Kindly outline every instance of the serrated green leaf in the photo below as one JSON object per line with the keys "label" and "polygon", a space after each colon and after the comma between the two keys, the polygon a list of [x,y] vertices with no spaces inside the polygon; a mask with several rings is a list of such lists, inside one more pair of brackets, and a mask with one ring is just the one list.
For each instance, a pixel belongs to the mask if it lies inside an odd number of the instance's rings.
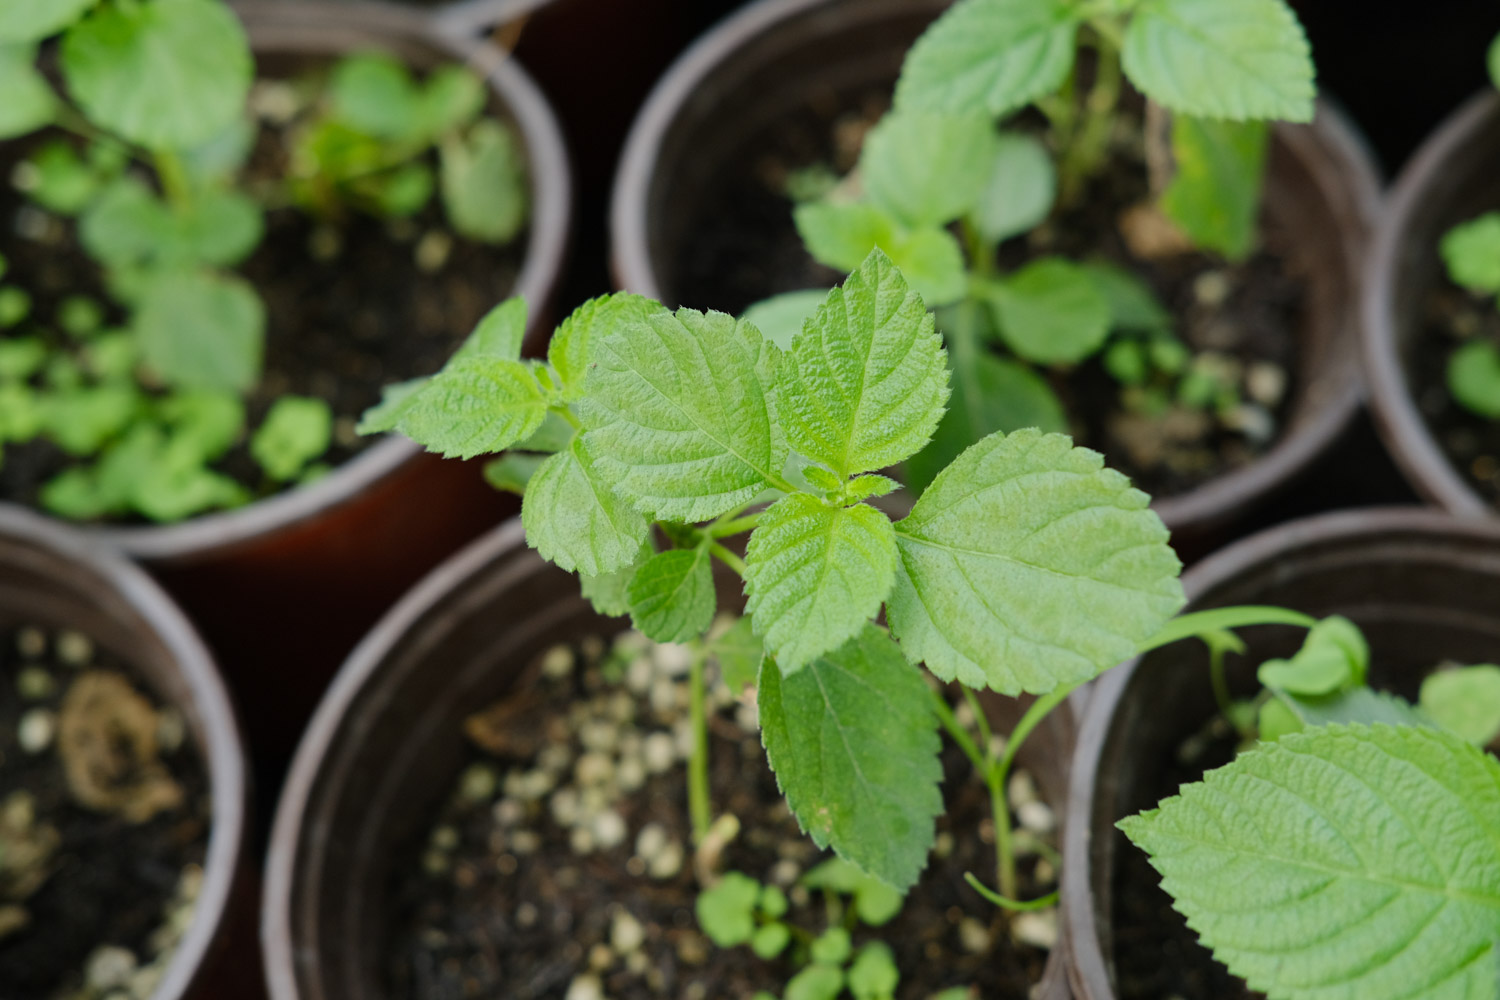
{"label": "serrated green leaf", "polygon": [[820,847],[832,846],[843,859],[896,888],[905,889],[917,881],[934,838],[934,817],[944,808],[938,786],[942,773],[938,757],[941,745],[925,682],[906,662],[890,637],[873,625],[866,625],[858,637],[787,678],[771,659],[761,669],[758,697],[763,740],[778,783],[800,825]]}
{"label": "serrated green leaf", "polygon": [[1068,0],[960,0],[922,35],[907,54],[895,95],[897,107],[960,113],[984,112],[993,117],[1003,116],[1059,89],[1073,69],[1079,13]]}
{"label": "serrated green leaf", "polygon": [[624,616],[629,613],[628,588],[635,573],[655,552],[648,542],[643,544],[634,561],[622,568],[594,576],[579,574],[581,595],[589,600],[600,613],[612,617]]}
{"label": "serrated green leaf", "polygon": [[1001,145],[989,115],[983,113],[957,114],[896,110],[884,116],[866,137],[859,162],[860,177],[864,190],[875,206],[910,228],[947,225],[967,213],[979,199],[991,177]]}
{"label": "serrated green leaf", "polygon": [[329,405],[322,399],[292,396],[284,396],[276,401],[250,440],[251,454],[269,478],[277,482],[286,482],[298,477],[309,463],[323,455],[331,444],[333,416]]}
{"label": "serrated green leaf", "polygon": [[1441,253],[1452,281],[1474,292],[1484,294],[1500,294],[1500,211],[1487,213],[1453,228],[1446,233],[1441,242]]}
{"label": "serrated green leaf", "polygon": [[487,483],[497,490],[523,495],[531,478],[546,460],[547,456],[520,452],[510,452],[486,463],[483,472]]}
{"label": "serrated green leaf", "polygon": [[756,684],[760,668],[765,658],[764,643],[754,633],[751,620],[747,617],[737,618],[731,627],[711,641],[709,647],[709,656],[718,663],[722,680],[731,691],[738,694],[745,686]]}
{"label": "serrated green leaf", "polygon": [[33,44],[0,44],[0,92],[6,96],[0,104],[0,139],[7,139],[26,134],[50,123],[55,112],[56,101],[50,86],[35,66],[36,48]]}
{"label": "serrated green leaf", "polygon": [[1422,713],[1443,728],[1476,746],[1485,747],[1500,736],[1500,667],[1489,664],[1440,670],[1424,678],[1421,689],[1419,703]]}
{"label": "serrated green leaf", "polygon": [[562,381],[565,401],[573,402],[582,397],[586,374],[593,360],[594,343],[627,324],[644,322],[652,315],[669,314],[670,310],[653,300],[632,293],[620,292],[587,301],[580,306],[558,327],[549,344],[548,359]]}
{"label": "serrated green leaf", "polygon": [[0,44],[38,42],[66,28],[99,0],[7,0],[0,7]]}
{"label": "serrated green leaf", "polygon": [[897,224],[872,204],[819,201],[799,205],[794,209],[794,220],[799,234],[812,257],[820,263],[840,271],[849,272],[861,267],[873,248],[879,247],[889,253],[897,242]]}
{"label": "serrated green leaf", "polygon": [[594,363],[589,372],[581,408],[599,471],[618,493],[641,511],[663,520],[703,521],[745,505],[779,478],[788,450],[774,429],[768,396],[774,347],[753,328],[725,314],[681,309],[674,314],[663,311],[620,323],[606,338],[593,338]]}
{"label": "serrated green leaf", "polygon": [[1027,232],[1045,220],[1051,212],[1057,193],[1056,169],[1046,148],[1034,137],[1014,132],[1001,132],[988,179],[973,209],[974,222],[982,237],[991,245]]}
{"label": "serrated green leaf", "polygon": [[423,122],[422,96],[406,65],[387,53],[373,51],[352,55],[340,60],[331,73],[328,88],[331,111],[337,119],[361,133],[378,138],[397,140],[412,138],[421,131]]}
{"label": "serrated green leaf", "polygon": [[523,363],[490,356],[471,356],[458,359],[432,378],[418,391],[401,417],[397,429],[430,450],[451,457],[465,458],[502,451],[533,434],[547,415],[547,401],[534,373]]}
{"label": "serrated green leaf", "polygon": [[1173,111],[1202,117],[1234,120],[1263,119],[1310,122],[1314,113],[1314,71],[1308,41],[1293,11],[1281,0],[1142,0],[1130,20],[1122,50],[1124,71],[1132,83],[1150,98]]}
{"label": "serrated green leaf", "polygon": [[1161,199],[1161,209],[1198,247],[1218,252],[1233,262],[1245,259],[1253,248],[1258,229],[1258,211],[1269,137],[1268,125],[1262,121],[1216,121],[1180,114],[1173,117],[1171,144],[1176,171]]}
{"label": "serrated green leaf", "polygon": [[525,297],[518,296],[507,300],[496,306],[480,320],[475,329],[455,353],[449,363],[468,357],[488,357],[514,361],[519,361],[527,327],[528,307]]}
{"label": "serrated green leaf", "polygon": [[[1426,725],[1431,724],[1403,699],[1396,695],[1360,686],[1325,696],[1299,696],[1283,691],[1275,692],[1276,698],[1291,714],[1298,725],[1287,727],[1289,731],[1297,731],[1304,727],[1346,723],[1408,725]],[[1268,738],[1263,730],[1260,738]]]}
{"label": "serrated green leaf", "polygon": [[1471,412],[1487,419],[1500,419],[1500,349],[1489,340],[1472,340],[1454,351],[1447,366],[1447,381],[1449,390],[1456,402]]}
{"label": "serrated green leaf", "polygon": [[405,415],[414,404],[420,391],[429,381],[427,376],[385,386],[382,391],[382,401],[365,411],[356,429],[358,434],[367,435],[392,431],[396,429]]}
{"label": "serrated green leaf", "polygon": [[851,507],[834,506],[804,493],[786,495],[764,513],[748,544],[745,578],[749,615],[784,674],[795,673],[815,658],[841,646],[877,614],[892,585],[895,571],[895,544],[892,523],[882,512],[862,503]]}
{"label": "serrated green leaf", "polygon": [[1148,852],[1176,906],[1219,959],[1254,989],[1284,1000],[1329,1000],[1333,998],[1454,1000],[1494,996],[1499,970],[1495,928],[1500,925],[1500,877],[1496,833],[1500,828],[1500,766],[1483,752],[1440,730],[1412,727],[1329,726],[1293,735],[1240,756],[1156,808],[1119,824],[1131,840]]}
{"label": "serrated green leaf", "polygon": [[1173,319],[1157,298],[1152,289],[1137,275],[1119,266],[1103,261],[1092,261],[1082,266],[1104,298],[1109,308],[1111,329],[1151,333],[1173,330]]}
{"label": "serrated green leaf", "polygon": [[719,947],[726,948],[749,942],[755,930],[753,911],[762,886],[755,880],[737,871],[730,871],[715,885],[700,893],[695,904],[697,919],[705,934]]}
{"label": "serrated green leaf", "polygon": [[440,185],[447,216],[456,232],[471,239],[494,244],[504,244],[516,237],[525,225],[528,212],[528,191],[523,155],[511,131],[499,121],[484,119],[473,125],[465,136],[449,135],[440,145]]}
{"label": "serrated green leaf", "polygon": [[598,471],[586,438],[578,438],[565,450],[549,457],[531,478],[522,506],[522,519],[529,545],[537,549],[543,557],[568,570],[576,570],[586,576],[600,576],[633,564],[650,534],[647,519],[613,491]]}
{"label": "serrated green leaf", "polygon": [[627,589],[630,614],[635,627],[653,641],[667,643],[684,642],[702,635],[712,622],[716,604],[710,556],[706,546],[700,545],[690,549],[673,549],[653,555],[635,573]]}
{"label": "serrated green leaf", "polygon": [[1069,364],[1078,362],[1099,351],[1110,331],[1109,305],[1084,267],[1059,257],[1048,257],[1030,263],[1006,279],[988,284],[986,292],[1001,340],[1022,358],[1040,364]]}
{"label": "serrated green leaf", "polygon": [[741,319],[757,329],[778,348],[784,351],[790,350],[794,339],[802,329],[805,322],[810,320],[826,299],[827,291],[819,289],[811,289],[781,294],[754,304],[742,314]]}
{"label": "serrated green leaf", "polygon": [[943,413],[948,394],[946,357],[930,314],[888,257],[875,250],[840,288],[833,289],[778,363],[775,385],[780,419],[791,446],[805,457],[829,466],[839,478],[888,466],[916,452],[927,442]]}
{"label": "serrated green leaf", "polygon": [[202,270],[168,271],[152,276],[144,287],[133,321],[144,362],[174,387],[246,393],[259,380],[264,349],[265,308],[252,287],[243,279]]}
{"label": "serrated green leaf", "polygon": [[152,0],[148,3],[102,5],[65,34],[61,49],[62,71],[70,92],[91,121],[126,139],[152,149],[186,149],[210,140],[243,111],[253,74],[253,63],[245,31],[228,7],[212,0]]}
{"label": "serrated green leaf", "polygon": [[907,518],[896,525],[900,562],[887,616],[905,654],[944,680],[958,679],[973,687],[988,686],[1004,694],[1048,693],[1063,685],[1085,681],[1129,657],[1181,607],[1180,563],[1168,544],[1168,533],[1145,496],[1116,471],[1104,468],[1102,457],[1058,435],[1025,430],[1008,435],[994,434],[968,449],[928,487]]}

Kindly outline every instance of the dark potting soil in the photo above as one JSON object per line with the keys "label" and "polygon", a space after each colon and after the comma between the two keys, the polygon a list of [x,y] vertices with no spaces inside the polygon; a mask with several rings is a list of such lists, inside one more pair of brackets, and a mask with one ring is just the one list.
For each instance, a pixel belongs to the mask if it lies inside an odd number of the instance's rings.
{"label": "dark potting soil", "polygon": [[1422,326],[1411,372],[1416,404],[1457,472],[1482,496],[1492,504],[1500,504],[1500,421],[1486,420],[1455,403],[1447,386],[1447,366],[1454,349],[1469,338],[1485,338],[1500,345],[1500,314],[1492,297],[1480,298],[1443,278],[1427,292],[1421,319]]}
{"label": "dark potting soil", "polygon": [[[380,400],[384,386],[437,371],[484,314],[513,291],[527,242],[524,232],[507,246],[496,247],[454,237],[435,198],[418,217],[391,223],[356,214],[334,224],[322,224],[292,207],[267,212],[264,238],[253,256],[234,270],[256,287],[267,309],[264,376],[247,402],[247,436],[215,466],[257,494],[274,491],[249,453],[248,439],[275,401],[286,394],[320,397],[331,405],[335,419],[333,444],[321,461],[337,467],[377,440],[359,437],[353,429],[363,411]],[[32,319],[47,326],[64,297],[83,294],[108,303],[99,267],[78,245],[74,221],[46,214],[7,184],[0,184],[0,253],[10,264],[5,283],[19,285],[33,295]],[[49,442],[37,441],[21,446],[7,445],[0,469],[0,497],[34,506],[41,486],[75,461]],[[284,132],[264,125],[247,176],[247,186],[280,174],[285,168]],[[7,177],[32,144],[11,143],[0,154],[0,178]],[[24,335],[35,331],[24,323],[14,332]],[[428,261],[428,269],[416,265],[419,255]],[[124,318],[114,309],[110,321]]]}
{"label": "dark potting soil", "polygon": [[[718,949],[700,932],[694,909],[697,890],[686,798],[684,746],[686,678],[635,666],[641,676],[610,683],[586,655],[577,670],[544,669],[536,687],[477,718],[492,754],[476,751],[425,841],[399,861],[391,887],[395,917],[387,967],[392,996],[422,1000],[503,996],[523,1000],[607,996],[612,1000],[747,1000],[759,989],[779,995],[794,971],[789,951],[773,961],[760,961],[746,946]],[[882,928],[855,930],[855,947],[878,937],[894,949],[902,977],[898,1000],[919,1000],[947,987],[974,987],[983,998],[1025,998],[1043,970],[1045,950],[1012,941],[1006,917],[965,885],[964,872],[993,873],[994,853],[988,798],[963,754],[952,748],[943,757],[948,815],[938,821],[938,847],[900,915]],[[716,813],[738,816],[742,832],[725,847],[716,871],[735,870],[786,889],[792,905],[785,920],[817,935],[829,919],[822,897],[796,885],[799,876],[827,857],[800,833],[769,771],[753,720],[725,692],[710,717],[712,803]],[[1033,884],[1041,861],[1033,852],[1020,861],[1027,898],[1047,891]],[[590,820],[590,797],[620,781],[619,797]]]}
{"label": "dark potting soil", "polygon": [[211,816],[206,773],[186,731],[181,713],[158,702],[127,666],[93,647],[82,634],[27,628],[0,631],[0,995],[9,1000],[91,1000],[102,995],[149,998],[189,924],[201,879]]}
{"label": "dark potting soil", "polygon": [[[1210,351],[1233,360],[1246,374],[1254,364],[1268,368],[1281,389],[1267,395],[1271,433],[1254,438],[1231,431],[1210,418],[1175,410],[1164,419],[1140,419],[1122,408],[1119,387],[1096,357],[1071,371],[1049,373],[1080,443],[1104,452],[1110,462],[1153,495],[1177,495],[1250,461],[1273,446],[1290,413],[1307,282],[1290,250],[1289,237],[1267,216],[1262,219],[1261,248],[1239,265],[1194,252],[1145,260],[1134,255],[1119,231],[1122,212],[1147,200],[1149,184],[1138,114],[1122,115],[1109,170],[1094,181],[1081,201],[1036,230],[1001,246],[1000,263],[1007,272],[1040,255],[1062,254],[1076,260],[1103,259],[1125,267],[1146,282],[1177,321],[1177,334],[1194,354]],[[845,276],[816,262],[806,252],[796,230],[785,184],[795,172],[818,166],[842,176],[856,165],[864,135],[889,106],[889,90],[868,89],[849,96],[817,91],[800,108],[741,138],[694,207],[695,219],[671,262],[682,305],[737,313],[778,292],[836,285]]]}

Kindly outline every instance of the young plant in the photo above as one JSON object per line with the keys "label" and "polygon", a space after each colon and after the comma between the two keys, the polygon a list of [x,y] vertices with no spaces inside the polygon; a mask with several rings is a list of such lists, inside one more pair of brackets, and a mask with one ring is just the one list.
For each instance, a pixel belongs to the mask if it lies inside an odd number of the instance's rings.
{"label": "young plant", "polygon": [[[1130,839],[1148,852],[1176,906],[1218,958],[1256,990],[1278,1000],[1347,996],[1373,999],[1495,997],[1500,991],[1500,953],[1494,929],[1500,924],[1500,765],[1483,748],[1500,736],[1500,666],[1444,667],[1424,680],[1418,705],[1365,686],[1370,652],[1362,633],[1347,619],[1335,617],[1313,624],[1300,651],[1290,659],[1265,661],[1257,673],[1265,691],[1249,706],[1220,699],[1240,726],[1257,716],[1259,744],[1155,808],[1119,823]],[[1224,644],[1214,645],[1216,678]]]}
{"label": "young plant", "polygon": [[[1039,370],[1076,365],[1105,351],[1105,367],[1125,388],[1125,404],[1149,414],[1177,405],[1216,412],[1229,424],[1239,402],[1231,383],[1208,371],[1188,371],[1188,352],[1176,338],[1171,318],[1137,276],[1112,264],[1046,255],[1007,275],[996,270],[999,245],[1040,225],[1061,204],[1077,202],[1088,180],[1105,167],[1118,122],[1123,77],[1173,115],[1170,158],[1176,170],[1156,208],[1196,246],[1239,261],[1253,249],[1269,119],[1308,121],[1313,113],[1313,69],[1301,28],[1282,0],[962,0],[935,22],[909,52],[896,92],[896,107],[868,134],[855,175],[796,207],[796,224],[813,258],[840,271],[856,267],[873,246],[885,250],[939,315],[953,361],[955,401],[932,450],[906,470],[913,487],[921,490],[962,448],[990,432],[1032,426],[1065,431],[1064,411]],[[752,315],[791,332],[812,307],[815,293],[792,293],[761,305]],[[1032,106],[1049,123],[1040,137],[1018,130],[996,130],[993,121]],[[995,357],[982,348],[994,340],[1014,357]],[[1094,52],[1091,68],[1079,55],[1085,46]]]}
{"label": "young plant", "polygon": [[[76,219],[78,241],[101,268],[111,301],[71,296],[50,317],[35,315],[32,294],[0,265],[0,326],[11,338],[0,349],[0,445],[47,440],[75,462],[41,488],[40,503],[54,513],[77,519],[133,514],[168,521],[250,501],[252,493],[213,467],[247,436],[245,398],[261,380],[266,320],[264,304],[249,283],[233,272],[261,243],[265,210],[295,199],[275,189],[255,198],[238,177],[257,141],[247,105],[254,69],[248,42],[235,16],[219,0],[24,0],[0,9],[0,140],[50,128],[73,136],[40,142],[17,166],[12,181],[34,204],[33,216],[49,227],[48,215]],[[325,116],[303,130],[293,163],[312,166],[285,182],[311,208],[326,209],[337,199],[391,216],[422,209],[434,190],[423,158],[437,147],[447,214],[459,234],[488,241],[507,241],[524,225],[526,205],[518,155],[506,126],[482,117],[484,82],[462,67],[439,67],[420,88],[396,62],[374,55],[351,57],[334,67]],[[332,438],[332,413],[322,400],[286,397],[273,404],[247,448],[265,475],[263,493],[316,476]],[[37,64],[40,43],[61,32],[58,62],[67,96],[53,88]]]}

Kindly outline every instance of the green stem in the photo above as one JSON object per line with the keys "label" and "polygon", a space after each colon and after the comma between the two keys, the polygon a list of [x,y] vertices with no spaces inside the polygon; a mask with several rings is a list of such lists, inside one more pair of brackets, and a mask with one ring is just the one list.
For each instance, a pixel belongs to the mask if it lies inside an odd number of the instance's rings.
{"label": "green stem", "polygon": [[186,170],[180,157],[174,152],[166,150],[159,150],[154,153],[155,166],[168,202],[179,208],[189,205],[192,200],[191,187]]}
{"label": "green stem", "polygon": [[1008,910],[1021,912],[1040,910],[1055,905],[1059,899],[1059,893],[1055,891],[1047,895],[1031,901],[1020,901],[1008,896],[994,892],[971,873],[965,872],[965,878],[970,886],[995,905]]}
{"label": "green stem", "polygon": [[701,647],[694,652],[690,667],[690,710],[693,733],[693,745],[689,763],[689,803],[694,842],[700,845],[711,827],[711,813],[709,775],[709,751],[707,729],[705,670],[706,653]]}
{"label": "green stem", "polygon": [[1232,702],[1224,667],[1224,658],[1225,648],[1220,642],[1209,643],[1211,679],[1215,697],[1221,714],[1226,720],[1231,718],[1230,709]]}
{"label": "green stem", "polygon": [[1096,52],[1094,81],[1083,103],[1081,123],[1069,137],[1068,143],[1060,148],[1060,198],[1063,204],[1073,204],[1081,197],[1088,181],[1097,174],[1107,159],[1110,139],[1115,122],[1122,90],[1121,60],[1118,44],[1096,24],[1096,36],[1093,46]]}
{"label": "green stem", "polygon": [[976,724],[986,756],[991,755],[992,732],[988,719],[976,693],[966,685],[959,684],[964,696],[975,716]]}
{"label": "green stem", "polygon": [[752,514],[726,521],[717,521],[707,527],[706,533],[709,537],[717,539],[735,535],[752,530],[758,525],[763,512]]}
{"label": "green stem", "polygon": [[933,708],[941,723],[978,771],[983,775],[989,768],[989,763],[974,742],[971,735],[959,724],[955,715],[940,691],[933,690],[932,695]]}
{"label": "green stem", "polygon": [[709,542],[710,553],[718,558],[742,577],[746,576],[747,568],[743,559],[717,542]]}
{"label": "green stem", "polygon": [[1316,624],[1316,619],[1296,611],[1272,606],[1237,606],[1190,613],[1171,620],[1138,649],[1139,655],[1184,639],[1198,637],[1205,632],[1261,625],[1287,625],[1309,628]]}
{"label": "green stem", "polygon": [[1002,895],[1014,898],[1017,884],[1015,858],[1011,843],[1011,829],[1008,802],[1005,795],[1005,785],[1016,756],[1028,737],[1076,688],[1077,684],[1067,685],[1037,699],[1028,709],[1011,734],[1003,755],[990,769],[989,782],[995,822],[998,877]]}
{"label": "green stem", "polygon": [[974,275],[981,278],[993,277],[997,270],[995,255],[992,248],[988,246],[978,227],[971,217],[965,216],[960,223],[961,231],[970,262],[971,269]]}

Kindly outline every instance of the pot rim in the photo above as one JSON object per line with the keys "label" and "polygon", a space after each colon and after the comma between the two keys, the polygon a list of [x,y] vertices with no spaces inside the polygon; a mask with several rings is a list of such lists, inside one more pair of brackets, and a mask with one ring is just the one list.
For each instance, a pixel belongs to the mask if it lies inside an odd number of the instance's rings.
{"label": "pot rim", "polygon": [[180,1000],[189,994],[228,922],[233,891],[245,849],[248,808],[248,767],[240,728],[225,685],[210,652],[178,606],[145,571],[100,541],[20,506],[0,503],[0,533],[85,570],[94,587],[113,590],[163,644],[177,673],[184,683],[194,712],[199,717],[205,741],[202,756],[209,781],[212,819],[203,867],[204,877],[191,924],[174,953],[152,1000]]}
{"label": "pot rim", "polygon": [[1494,510],[1452,465],[1417,408],[1396,346],[1394,282],[1403,268],[1408,233],[1414,218],[1433,189],[1443,185],[1446,164],[1480,132],[1493,127],[1500,116],[1500,94],[1487,87],[1456,108],[1424,142],[1402,171],[1390,193],[1388,203],[1366,259],[1362,296],[1362,357],[1370,390],[1370,402],[1377,429],[1408,481],[1427,500],[1459,515],[1494,514]]}
{"label": "pot rim", "polygon": [[[1350,209],[1343,249],[1352,287],[1349,314],[1333,337],[1345,343],[1331,353],[1323,403],[1260,457],[1182,494],[1157,499],[1152,506],[1175,532],[1208,528],[1238,516],[1303,473],[1349,426],[1366,396],[1354,328],[1362,246],[1381,212],[1382,184],[1369,144],[1349,117],[1330,98],[1320,96],[1313,124],[1277,130],[1305,163],[1320,160],[1334,166]],[[663,291],[652,263],[647,208],[652,180],[660,162],[663,143],[685,105],[726,57],[758,35],[791,18],[838,0],[758,0],[721,22],[687,49],[655,86],[633,123],[613,184],[610,213],[611,266],[617,286],[662,301]]]}
{"label": "pot rim", "polygon": [[[242,0],[232,6],[250,31],[287,23],[315,30],[352,24],[367,32],[413,39],[471,67],[481,68],[490,91],[515,119],[527,152],[533,207],[523,263],[512,294],[526,297],[529,307],[527,341],[532,349],[543,335],[542,315],[559,283],[570,237],[573,191],[571,169],[561,127],[540,89],[517,61],[482,39],[457,37],[441,32],[428,20],[403,9],[376,3],[343,4],[316,0]],[[366,493],[424,451],[416,442],[390,433],[318,481],[252,503],[240,509],[206,514],[170,525],[74,526],[138,559],[157,564],[195,563],[250,547],[275,534],[297,529]]]}
{"label": "pot rim", "polygon": [[[1093,901],[1091,852],[1093,808],[1102,757],[1114,714],[1139,663],[1138,657],[1109,670],[1090,685],[1092,689],[1081,718],[1071,767],[1063,835],[1063,862],[1061,878],[1062,912],[1071,949],[1070,975],[1075,995],[1093,1000],[1114,1000],[1109,962],[1100,945]],[[1500,520],[1459,516],[1449,512],[1412,506],[1346,509],[1299,519],[1253,534],[1211,555],[1183,574],[1182,581],[1189,603],[1249,570],[1312,544],[1346,544],[1367,536],[1394,533],[1420,536],[1469,539],[1500,547]]]}

